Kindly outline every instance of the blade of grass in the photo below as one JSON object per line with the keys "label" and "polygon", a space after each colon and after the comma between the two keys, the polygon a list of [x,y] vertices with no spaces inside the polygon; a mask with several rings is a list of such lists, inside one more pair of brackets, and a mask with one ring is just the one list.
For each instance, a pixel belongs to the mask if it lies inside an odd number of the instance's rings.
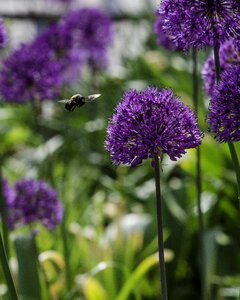
{"label": "blade of grass", "polygon": [[37,300],[41,300],[41,289],[39,280],[37,256],[35,245],[35,239],[33,234],[25,234],[15,238],[14,243],[16,251],[18,263],[19,285],[19,289],[22,297],[28,297]]}
{"label": "blade of grass", "polygon": [[10,297],[11,300],[18,300],[18,298],[14,283],[12,277],[8,263],[8,262],[3,242],[1,232],[0,234],[0,258],[3,271],[6,281],[8,288],[8,290]]}
{"label": "blade of grass", "polygon": [[7,223],[7,213],[6,202],[3,193],[3,180],[2,175],[1,160],[0,163],[0,210],[1,214],[2,232],[4,244],[4,247],[6,252],[7,260],[9,256],[9,241]]}
{"label": "blade of grass", "polygon": [[129,295],[133,292],[136,286],[139,282],[149,270],[151,268],[156,265],[158,265],[159,260],[157,254],[153,254],[142,261],[137,268],[136,268],[128,279],[124,286],[123,286],[115,300],[125,300],[129,299]]}

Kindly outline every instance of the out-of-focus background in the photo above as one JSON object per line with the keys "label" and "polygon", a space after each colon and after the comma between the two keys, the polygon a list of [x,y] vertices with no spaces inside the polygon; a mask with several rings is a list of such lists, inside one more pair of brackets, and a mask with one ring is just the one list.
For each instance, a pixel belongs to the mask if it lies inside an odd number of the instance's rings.
{"label": "out-of-focus background", "polygon": [[[111,18],[113,25],[112,40],[106,51],[106,62],[99,68],[94,68],[89,64],[84,64],[78,77],[66,84],[51,101],[42,101],[36,108],[30,100],[25,103],[11,103],[2,96],[0,106],[0,150],[3,176],[11,185],[23,178],[42,179],[56,189],[64,208],[65,220],[52,231],[39,224],[10,231],[10,262],[17,287],[21,286],[17,264],[15,239],[34,228],[39,257],[39,274],[41,289],[41,299],[132,300],[151,300],[160,298],[159,271],[155,254],[157,249],[156,213],[154,187],[154,175],[150,160],[135,168],[124,166],[113,166],[104,147],[107,123],[124,92],[131,88],[140,90],[149,85],[172,88],[192,108],[192,90],[191,77],[192,70],[191,53],[171,52],[157,45],[153,27],[158,1],[88,0],[69,1],[51,0],[0,0],[0,12],[7,30],[8,41],[6,47],[1,50],[1,69],[5,60],[24,43],[30,43],[53,23],[58,22],[71,12],[84,8],[98,8]],[[205,228],[206,275],[207,287],[212,299],[239,299],[240,279],[240,222],[234,171],[226,145],[216,143],[208,131],[206,120],[208,100],[200,87],[201,106],[199,110],[199,124],[205,135],[201,149],[203,189],[202,197]],[[173,300],[201,299],[200,287],[202,262],[200,253],[195,181],[195,150],[191,150],[181,159],[175,163],[165,157],[161,176],[162,184],[164,231],[169,298]],[[70,98],[75,93],[88,94],[101,93],[100,99],[69,113],[58,100]],[[1,272],[0,275],[0,299],[6,299],[6,286]],[[199,72],[210,51],[206,50],[199,54]]]}

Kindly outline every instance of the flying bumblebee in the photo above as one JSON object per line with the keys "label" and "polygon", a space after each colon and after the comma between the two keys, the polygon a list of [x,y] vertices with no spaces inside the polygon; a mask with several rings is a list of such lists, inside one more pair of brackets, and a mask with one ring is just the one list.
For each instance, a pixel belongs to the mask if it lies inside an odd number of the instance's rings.
{"label": "flying bumblebee", "polygon": [[77,95],[73,95],[70,99],[64,100],[60,100],[57,102],[65,103],[65,109],[71,112],[72,112],[76,109],[75,108],[83,106],[85,103],[94,101],[97,98],[101,96],[101,94],[96,94],[85,96],[80,95],[82,94],[75,94]]}

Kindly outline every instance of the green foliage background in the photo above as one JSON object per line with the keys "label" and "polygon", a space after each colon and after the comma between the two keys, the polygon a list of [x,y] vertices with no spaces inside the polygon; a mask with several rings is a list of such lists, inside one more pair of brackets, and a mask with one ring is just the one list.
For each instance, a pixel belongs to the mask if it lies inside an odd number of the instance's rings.
{"label": "green foliage background", "polygon": [[[0,105],[0,151],[3,162],[3,175],[12,183],[21,178],[31,177],[47,181],[58,190],[59,196],[65,207],[65,219],[63,224],[50,233],[39,224],[36,241],[40,258],[40,277],[42,293],[42,299],[131,300],[146,300],[159,299],[160,295],[157,263],[156,216],[153,170],[149,161],[145,161],[141,166],[134,168],[112,166],[108,153],[104,149],[107,122],[124,91],[131,87],[143,88],[149,85],[173,88],[176,94],[181,95],[183,101],[192,107],[191,53],[170,53],[156,45],[154,34],[150,31],[141,54],[131,58],[123,54],[122,61],[125,68],[124,76],[115,76],[101,71],[93,77],[87,68],[80,83],[61,92],[64,99],[77,92],[84,94],[99,92],[103,95],[95,103],[91,103],[72,113],[67,112],[58,102],[45,103],[40,111],[35,111],[31,105],[11,105],[2,101]],[[201,102],[199,123],[205,134],[201,148],[203,193],[202,198],[204,214],[208,288],[212,299],[238,299],[240,282],[240,236],[239,209],[234,171],[227,146],[217,144],[208,132],[206,117],[208,102],[201,89],[199,93]],[[168,283],[170,298],[175,300],[200,299],[200,272],[201,266],[196,203],[195,174],[195,150],[190,150],[180,161],[172,162],[165,156],[161,177],[164,206],[163,211]],[[14,262],[16,255],[12,241],[10,254],[14,276],[18,286],[18,277]],[[29,230],[25,228],[11,233],[11,241],[24,234]],[[0,291],[2,299],[6,298],[3,275],[0,273]],[[205,51],[199,54],[199,71],[207,55]],[[152,16],[144,19],[145,28],[152,28]],[[140,18],[126,21],[137,26],[144,21]],[[118,21],[118,26],[127,20]]]}

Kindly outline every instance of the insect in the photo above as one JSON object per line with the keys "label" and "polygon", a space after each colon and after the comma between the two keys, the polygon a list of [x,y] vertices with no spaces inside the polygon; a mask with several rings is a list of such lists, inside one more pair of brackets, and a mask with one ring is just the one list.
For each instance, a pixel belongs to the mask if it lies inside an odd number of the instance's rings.
{"label": "insect", "polygon": [[63,100],[59,100],[58,102],[65,103],[65,109],[72,112],[74,111],[76,107],[80,107],[84,105],[85,103],[94,101],[97,98],[101,96],[101,94],[96,94],[85,96],[80,95],[82,94],[75,94],[77,95],[73,95],[70,99]]}

